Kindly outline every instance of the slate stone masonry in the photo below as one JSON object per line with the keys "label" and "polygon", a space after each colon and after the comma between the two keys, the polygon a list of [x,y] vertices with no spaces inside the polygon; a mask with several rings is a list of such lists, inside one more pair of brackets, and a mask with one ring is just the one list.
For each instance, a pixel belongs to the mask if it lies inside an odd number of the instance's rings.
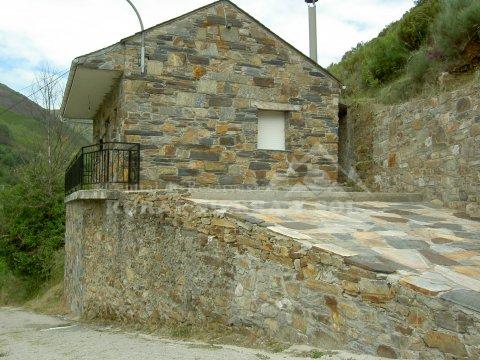
{"label": "slate stone masonry", "polygon": [[[480,219],[480,96],[480,85],[477,81],[460,89],[424,99],[414,100],[403,104],[390,106],[378,106],[369,114],[354,108],[349,109],[348,122],[353,123],[350,127],[350,134],[343,137],[342,141],[352,138],[352,151],[343,155],[353,154],[355,158],[354,170],[372,191],[399,192],[421,192],[430,200],[437,200],[440,204],[465,211],[469,216]],[[341,163],[349,163],[344,159]]]}
{"label": "slate stone masonry", "polygon": [[437,292],[427,293],[413,283],[403,282],[389,268],[388,263],[370,263],[355,256],[340,256],[326,246],[314,246],[293,230],[280,232],[269,223],[248,215],[199,204],[187,198],[189,193],[144,192],[119,192],[117,197],[73,198],[67,205],[65,285],[68,304],[75,313],[87,319],[112,319],[129,323],[154,324],[167,322],[186,324],[218,323],[246,327],[254,334],[265,335],[293,343],[308,343],[324,347],[344,348],[391,358],[426,359],[478,359],[480,355],[480,305],[476,291],[454,290],[437,297]]}
{"label": "slate stone masonry", "polygon": [[[94,122],[96,141],[101,134],[118,134],[115,140],[142,143],[142,162],[141,185],[145,188],[162,188],[171,184],[206,187],[228,186],[241,187],[286,187],[307,182],[313,178],[326,185],[337,180],[338,116],[339,83],[326,72],[229,2],[218,3],[146,31],[147,75],[140,75],[138,66],[139,36],[128,38],[106,50],[79,59],[82,66],[122,70],[124,75],[114,92],[117,96],[106,99]],[[257,115],[259,110],[271,110],[286,111],[286,151],[257,150]],[[115,108],[115,122],[105,122]],[[106,124],[115,125],[115,132],[105,129]],[[224,8],[230,28],[225,27]]]}

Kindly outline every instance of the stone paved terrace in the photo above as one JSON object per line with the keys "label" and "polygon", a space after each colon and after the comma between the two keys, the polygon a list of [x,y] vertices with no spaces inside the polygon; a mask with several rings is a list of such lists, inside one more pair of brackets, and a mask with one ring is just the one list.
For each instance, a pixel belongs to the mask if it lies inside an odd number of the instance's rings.
{"label": "stone paved terrace", "polygon": [[242,201],[193,199],[196,203],[240,216],[251,222],[260,223],[272,231],[343,257],[351,264],[380,273],[386,273],[393,280],[397,280],[409,287],[426,295],[436,295],[480,313],[480,222],[468,219],[452,210],[436,208],[427,203],[410,203],[373,201],[353,202],[275,201]]}
{"label": "stone paved terrace", "polygon": [[67,197],[66,266],[65,284],[68,304],[74,313],[86,319],[116,319],[126,322],[150,324],[159,321],[187,322],[200,325],[212,323],[248,329],[255,336],[267,336],[281,341],[340,349],[386,357],[430,360],[445,359],[480,359],[480,223],[452,210],[436,208],[429,203],[418,202],[416,194],[396,194],[396,200],[389,195],[374,193],[339,193],[311,194],[271,191],[175,189],[152,191],[79,191]]}

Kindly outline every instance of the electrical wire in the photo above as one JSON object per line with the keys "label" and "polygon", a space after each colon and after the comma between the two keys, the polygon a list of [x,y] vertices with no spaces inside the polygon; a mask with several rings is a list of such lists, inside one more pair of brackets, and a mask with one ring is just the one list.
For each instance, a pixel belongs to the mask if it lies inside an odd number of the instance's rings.
{"label": "electrical wire", "polygon": [[69,73],[69,70],[66,70],[66,71],[59,75],[58,77],[44,85],[45,86],[41,87],[29,95],[26,96],[19,101],[8,108],[0,112],[0,116],[6,113],[26,101],[29,100],[34,101],[30,98],[33,96],[50,85],[61,79],[64,76]]}
{"label": "electrical wire", "polygon": [[[39,80],[19,90],[14,90],[19,93],[20,93],[25,90],[38,84],[42,82],[44,80]],[[52,74],[48,77],[51,79],[60,74],[64,72],[69,70],[70,69],[65,69],[63,70],[62,70]]]}

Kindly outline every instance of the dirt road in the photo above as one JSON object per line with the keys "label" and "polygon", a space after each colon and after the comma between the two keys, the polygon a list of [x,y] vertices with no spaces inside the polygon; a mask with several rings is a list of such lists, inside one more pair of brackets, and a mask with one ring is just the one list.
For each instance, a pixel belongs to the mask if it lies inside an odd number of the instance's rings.
{"label": "dirt road", "polygon": [[281,353],[275,353],[226,345],[212,345],[203,343],[172,340],[136,333],[129,333],[120,329],[81,324],[56,317],[35,314],[21,309],[0,308],[0,359],[44,360],[65,359],[71,360],[78,359],[130,360],[135,359],[147,360],[200,359],[219,360],[223,359],[234,360],[261,360],[300,359],[304,360],[309,357],[297,355],[303,351],[308,351],[314,358],[329,359],[339,359],[370,360],[374,357],[353,355],[345,353],[307,349],[300,347],[293,348]]}

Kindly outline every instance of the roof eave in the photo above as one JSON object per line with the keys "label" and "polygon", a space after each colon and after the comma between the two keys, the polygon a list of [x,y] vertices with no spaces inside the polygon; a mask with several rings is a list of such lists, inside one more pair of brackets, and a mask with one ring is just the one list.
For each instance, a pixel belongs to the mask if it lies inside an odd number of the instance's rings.
{"label": "roof eave", "polygon": [[75,77],[75,73],[78,66],[86,63],[89,57],[101,54],[109,51],[115,47],[121,44],[123,42],[117,42],[115,43],[100,49],[77,57],[72,61],[67,82],[60,109],[60,116],[64,119],[65,108],[69,98],[72,85],[73,81]]}
{"label": "roof eave", "polygon": [[64,116],[65,112],[65,108],[68,101],[69,95],[70,97],[70,92],[74,77],[77,65],[78,65],[78,58],[77,58],[72,61],[69,73],[69,76],[66,85],[65,91],[63,96],[62,103],[60,110],[60,116],[61,118],[65,118]]}

